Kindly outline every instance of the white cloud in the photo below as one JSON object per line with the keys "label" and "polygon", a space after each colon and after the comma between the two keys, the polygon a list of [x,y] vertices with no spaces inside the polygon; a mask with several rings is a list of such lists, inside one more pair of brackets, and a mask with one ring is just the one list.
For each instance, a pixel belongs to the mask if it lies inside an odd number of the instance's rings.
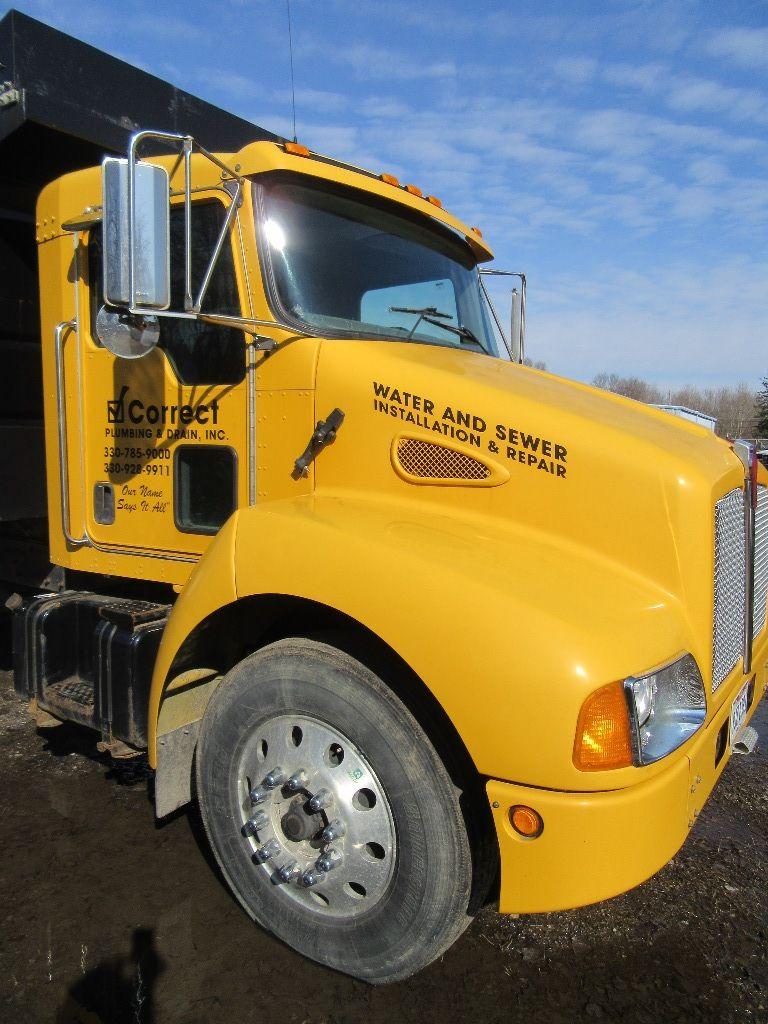
{"label": "white cloud", "polygon": [[716,185],[723,184],[731,177],[729,169],[723,160],[713,156],[694,159],[688,165],[688,172],[691,178],[705,185]]}
{"label": "white cloud", "polygon": [[388,97],[375,96],[362,99],[358,108],[363,116],[371,118],[403,119],[410,115],[410,108],[404,102]]}
{"label": "white cloud", "polygon": [[[313,147],[374,170],[385,170],[440,196],[461,219],[486,225],[489,234],[510,244],[559,231],[571,236],[595,239],[622,231],[639,238],[662,230],[669,236],[690,231],[713,216],[719,219],[719,231],[740,235],[768,222],[768,146],[762,140],[739,136],[710,127],[619,109],[583,110],[551,102],[511,101],[481,95],[456,97],[422,108],[400,103],[396,111],[399,130],[393,134],[390,118],[376,116],[382,102],[374,97],[361,107],[350,106],[339,122],[332,117],[307,117],[299,106],[300,136]],[[750,155],[751,174],[745,174],[743,155]],[[367,116],[356,118],[362,108]]]}
{"label": "white cloud", "polygon": [[761,124],[768,124],[768,96],[756,90],[726,86],[715,81],[687,76],[678,76],[671,80],[666,91],[666,101],[673,109],[684,112],[721,112],[738,121],[751,120]]}
{"label": "white cloud", "polygon": [[[607,264],[588,277],[575,273],[553,276],[532,276],[529,294],[529,356],[545,360],[553,371],[589,381],[600,371],[617,369],[661,383],[685,381],[696,385],[735,383],[745,380],[756,385],[765,371],[763,356],[768,344],[768,298],[765,287],[768,265],[743,256],[710,265],[692,260],[622,269]],[[727,346],[727,364],[724,358],[724,342]]]}
{"label": "white cloud", "polygon": [[[254,78],[248,77],[239,73],[216,69],[215,70],[193,69],[186,73],[191,80],[211,90],[220,91],[234,97],[247,99],[264,92]],[[175,76],[177,81],[181,78],[181,71]]]}
{"label": "white cloud", "polygon": [[607,84],[654,98],[678,113],[724,114],[736,122],[749,121],[762,125],[768,124],[768,94],[757,89],[748,89],[725,84],[716,80],[679,72],[664,63],[636,64],[610,62],[595,68],[591,60],[583,61],[584,67],[592,70],[579,78],[580,57],[556,62],[555,71],[562,77],[569,77],[564,68],[573,68],[573,82],[597,78]]}
{"label": "white cloud", "polygon": [[591,81],[594,77],[598,66],[596,59],[583,57],[565,57],[555,61],[553,68],[556,74],[567,81],[576,84],[583,84]]}
{"label": "white cloud", "polygon": [[322,44],[305,40],[296,49],[302,56],[311,57],[321,56],[324,60],[349,67],[358,79],[368,81],[416,81],[422,79],[438,80],[457,77],[457,66],[453,60],[427,61],[420,59],[418,55],[408,56],[400,49],[390,50],[361,43],[349,43],[336,47],[329,48]]}
{"label": "white cloud", "polygon": [[749,68],[768,69],[768,27],[752,28],[742,28],[734,27],[711,33],[705,44],[705,50],[714,56],[724,58],[740,66]]}
{"label": "white cloud", "polygon": [[336,113],[341,112],[350,105],[350,99],[347,95],[337,92],[307,88],[296,88],[295,93],[296,103],[298,109],[308,108],[321,114]]}
{"label": "white cloud", "polygon": [[664,65],[656,64],[634,65],[626,63],[609,63],[602,68],[602,77],[606,82],[623,87],[633,88],[648,93],[653,93],[658,91],[663,77],[667,70]]}
{"label": "white cloud", "polygon": [[274,109],[256,110],[248,115],[248,119],[254,123],[278,135],[289,139],[293,137],[293,127],[292,118],[288,116],[277,114]]}
{"label": "white cloud", "polygon": [[125,20],[123,30],[129,34],[136,33],[166,40],[170,39],[184,43],[200,41],[209,37],[209,31],[201,24],[199,20],[191,16],[188,18],[170,15],[166,10],[161,14],[133,14]]}

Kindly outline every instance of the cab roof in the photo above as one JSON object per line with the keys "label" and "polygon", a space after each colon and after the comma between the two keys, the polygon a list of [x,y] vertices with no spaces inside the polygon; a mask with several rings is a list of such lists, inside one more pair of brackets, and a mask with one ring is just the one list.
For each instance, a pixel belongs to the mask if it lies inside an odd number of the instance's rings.
{"label": "cab roof", "polygon": [[[304,153],[290,152],[294,144],[279,141],[254,141],[236,152],[216,153],[217,158],[246,178],[277,171],[285,171],[346,186],[397,203],[447,226],[466,240],[478,261],[483,262],[493,258],[493,253],[477,228],[471,227],[415,190],[411,191],[388,176],[369,171],[299,147]],[[61,223],[81,215],[87,206],[98,206],[101,202],[101,167],[92,167],[65,175],[48,185],[41,194],[37,206],[36,224],[38,241],[44,241],[61,233]],[[221,175],[218,168],[198,153],[192,159],[193,184],[199,187],[221,187]],[[172,187],[181,188],[181,169],[175,155],[150,158],[151,162],[164,166],[178,177],[172,178]]]}

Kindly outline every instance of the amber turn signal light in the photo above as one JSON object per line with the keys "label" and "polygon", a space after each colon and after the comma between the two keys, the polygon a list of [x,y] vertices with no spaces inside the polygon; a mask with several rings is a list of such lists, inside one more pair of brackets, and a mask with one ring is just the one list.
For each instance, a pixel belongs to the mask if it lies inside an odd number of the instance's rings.
{"label": "amber turn signal light", "polygon": [[623,683],[617,682],[606,685],[595,691],[585,700],[580,712],[577,727],[573,758],[574,764],[579,770],[586,771],[613,769],[633,765],[633,753],[629,713],[625,696]]}
{"label": "amber turn signal light", "polygon": [[512,826],[521,836],[531,839],[536,838],[543,832],[543,821],[539,813],[532,808],[522,805],[515,805],[509,809],[509,819]]}
{"label": "amber turn signal light", "polygon": [[286,142],[284,145],[284,151],[290,154],[305,157],[309,157],[310,153],[309,149],[303,145],[293,142]]}

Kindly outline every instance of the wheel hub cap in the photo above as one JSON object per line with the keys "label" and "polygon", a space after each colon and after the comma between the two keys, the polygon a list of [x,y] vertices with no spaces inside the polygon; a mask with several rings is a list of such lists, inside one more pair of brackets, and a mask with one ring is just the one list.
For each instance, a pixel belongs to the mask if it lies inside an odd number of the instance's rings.
{"label": "wheel hub cap", "polygon": [[382,898],[394,874],[396,843],[393,817],[387,796],[362,752],[341,731],[308,716],[285,716],[264,721],[246,741],[240,760],[238,796],[242,818],[243,852],[254,862],[254,869],[262,872],[291,899],[314,911],[346,919],[367,912]]}
{"label": "wheel hub cap", "polygon": [[281,818],[280,824],[285,838],[293,842],[299,842],[311,839],[323,830],[325,823],[321,814],[308,812],[308,798],[299,796],[290,803],[288,811]]}

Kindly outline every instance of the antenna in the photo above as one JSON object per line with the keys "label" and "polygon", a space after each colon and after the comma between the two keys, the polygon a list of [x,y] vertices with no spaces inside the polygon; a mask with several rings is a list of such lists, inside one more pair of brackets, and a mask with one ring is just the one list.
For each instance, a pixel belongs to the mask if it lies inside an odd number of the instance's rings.
{"label": "antenna", "polygon": [[296,122],[295,86],[294,73],[293,48],[292,43],[291,8],[290,0],[286,1],[289,40],[290,64],[292,101],[293,131],[293,141],[297,143]]}

